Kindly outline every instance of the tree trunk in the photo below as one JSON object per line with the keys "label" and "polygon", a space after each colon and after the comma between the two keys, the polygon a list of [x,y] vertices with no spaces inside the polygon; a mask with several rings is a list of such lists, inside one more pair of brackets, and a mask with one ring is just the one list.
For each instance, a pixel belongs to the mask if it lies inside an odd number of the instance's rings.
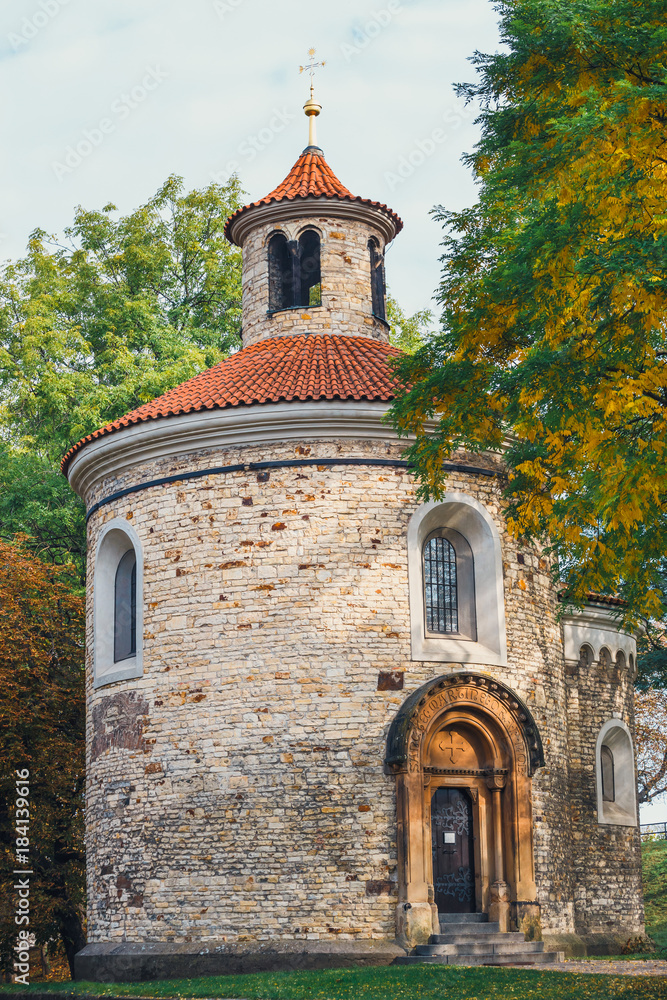
{"label": "tree trunk", "polygon": [[40,945],[40,959],[42,972],[42,976],[46,979],[51,971],[50,963],[48,957],[48,951],[46,945]]}
{"label": "tree trunk", "polygon": [[71,909],[61,916],[60,923],[60,932],[62,941],[65,949],[70,970],[71,979],[74,979],[74,957],[86,944],[86,939],[81,920],[77,910]]}

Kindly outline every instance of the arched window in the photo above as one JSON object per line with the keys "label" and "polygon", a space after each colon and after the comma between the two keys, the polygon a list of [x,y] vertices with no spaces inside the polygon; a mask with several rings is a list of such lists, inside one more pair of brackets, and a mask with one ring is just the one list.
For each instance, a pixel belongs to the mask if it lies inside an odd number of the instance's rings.
{"label": "arched window", "polygon": [[269,312],[298,307],[311,307],[321,305],[320,235],[316,230],[308,229],[301,234],[298,241],[289,241],[284,233],[275,233],[270,239],[268,245],[269,300]]}
{"label": "arched window", "polygon": [[123,661],[136,654],[136,556],[133,548],[125,553],[120,560],[116,573],[114,592],[114,662]]}
{"label": "arched window", "polygon": [[93,584],[94,624],[94,686],[99,687],[119,681],[141,676],[143,671],[143,560],[141,543],[136,531],[124,518],[115,518],[102,527],[95,555]]}
{"label": "arched window", "polygon": [[299,239],[300,285],[300,298],[297,305],[305,307],[321,306],[321,276],[320,253],[320,237],[317,231],[309,229],[302,233]]}
{"label": "arched window", "polygon": [[615,802],[614,776],[614,763],[613,754],[611,750],[607,745],[602,745],[600,755],[600,760],[602,791],[602,797],[604,802]]}
{"label": "arched window", "polygon": [[407,535],[409,595],[412,660],[423,661],[506,665],[506,655],[502,553],[497,527],[485,507],[467,494],[451,491],[444,502],[433,502],[420,505],[409,520]]}
{"label": "arched window", "polygon": [[435,535],[426,540],[424,547],[424,600],[427,632],[445,634],[458,633],[458,612],[456,554],[453,546],[449,540],[441,536]]}
{"label": "arched window", "polygon": [[637,806],[635,766],[631,735],[627,725],[620,719],[613,718],[604,724],[599,732],[596,747],[596,772],[598,823],[608,825],[637,826]]}
{"label": "arched window", "polygon": [[456,635],[472,639],[476,637],[475,619],[474,572],[472,551],[466,538],[456,530],[442,526],[428,534],[422,548],[425,631],[426,636],[439,636]]}
{"label": "arched window", "polygon": [[372,308],[373,315],[382,320],[386,320],[385,296],[386,292],[385,288],[384,259],[379,243],[376,238],[371,238],[368,242],[368,247],[370,258],[371,290]]}
{"label": "arched window", "polygon": [[284,234],[278,233],[272,236],[268,245],[269,293],[269,311],[275,311],[291,307],[294,303],[294,255]]}

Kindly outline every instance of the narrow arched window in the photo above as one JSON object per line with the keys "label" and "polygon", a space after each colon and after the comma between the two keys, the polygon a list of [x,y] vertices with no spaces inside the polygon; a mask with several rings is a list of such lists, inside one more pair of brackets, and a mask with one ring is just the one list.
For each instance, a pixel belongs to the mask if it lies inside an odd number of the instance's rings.
{"label": "narrow arched window", "polygon": [[441,535],[433,535],[425,541],[423,552],[424,580],[424,600],[427,632],[439,634],[450,634],[459,632],[458,611],[456,552],[451,542]]}
{"label": "narrow arched window", "polygon": [[601,774],[602,796],[604,802],[615,802],[615,789],[614,760],[612,750],[604,744],[601,748],[601,758],[600,762]]}
{"label": "narrow arched window", "polygon": [[368,242],[368,248],[370,256],[371,289],[372,307],[372,314],[382,320],[386,320],[385,297],[385,288],[384,259],[378,242],[375,238],[371,238]]}
{"label": "narrow arched window", "polygon": [[309,229],[303,232],[299,238],[300,286],[300,297],[297,305],[305,307],[321,306],[321,274],[320,251],[320,237],[317,231]]}
{"label": "narrow arched window", "polygon": [[116,571],[114,590],[114,662],[118,662],[135,656],[136,650],[137,573],[136,558],[134,549],[130,549],[121,558]]}
{"label": "narrow arched window", "polygon": [[268,250],[269,294],[269,308],[270,312],[292,307],[294,303],[294,255],[284,234],[278,233],[269,239]]}

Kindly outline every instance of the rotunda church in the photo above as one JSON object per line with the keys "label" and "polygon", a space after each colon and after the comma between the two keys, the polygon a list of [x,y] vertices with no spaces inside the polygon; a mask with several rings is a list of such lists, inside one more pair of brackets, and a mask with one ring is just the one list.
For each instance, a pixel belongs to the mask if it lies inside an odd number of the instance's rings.
{"label": "rotunda church", "polygon": [[584,610],[561,620],[548,562],[541,551],[509,536],[502,517],[502,457],[456,454],[448,465],[447,493],[438,502],[420,503],[401,443],[384,418],[396,390],[385,310],[385,251],[403,225],[388,206],[353,194],[335,177],[313,135],[317,103],[310,97],[311,141],[279,187],[229,218],[225,234],[243,251],[243,348],[230,358],[77,443],[62,466],[88,509],[87,798],[88,944],[76,958],[78,978],[116,980],[269,969],[424,961],[462,964],[551,961],[560,953],[608,953],[644,931],[633,739],[634,637],[617,630],[613,598],[592,598]]}

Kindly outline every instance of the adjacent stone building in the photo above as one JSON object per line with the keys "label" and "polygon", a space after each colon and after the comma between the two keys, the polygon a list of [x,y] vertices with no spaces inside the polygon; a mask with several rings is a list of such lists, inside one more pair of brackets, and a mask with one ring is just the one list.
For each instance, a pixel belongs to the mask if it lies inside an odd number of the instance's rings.
{"label": "adjacent stone building", "polygon": [[633,735],[634,639],[616,628],[613,599],[592,599],[586,610],[561,622],[547,557],[509,536],[502,517],[500,457],[455,455],[442,502],[420,503],[397,436],[383,419],[395,391],[385,315],[384,250],[403,224],[386,205],[354,196],[338,181],[313,141],[275,192],[231,216],[226,235],[243,248],[243,349],[215,367],[81,441],[64,458],[64,471],[88,507],[88,945],[77,959],[79,976],[102,979],[392,960],[423,944],[449,920],[497,920],[500,932],[518,931],[557,950],[605,952],[643,931]]}

